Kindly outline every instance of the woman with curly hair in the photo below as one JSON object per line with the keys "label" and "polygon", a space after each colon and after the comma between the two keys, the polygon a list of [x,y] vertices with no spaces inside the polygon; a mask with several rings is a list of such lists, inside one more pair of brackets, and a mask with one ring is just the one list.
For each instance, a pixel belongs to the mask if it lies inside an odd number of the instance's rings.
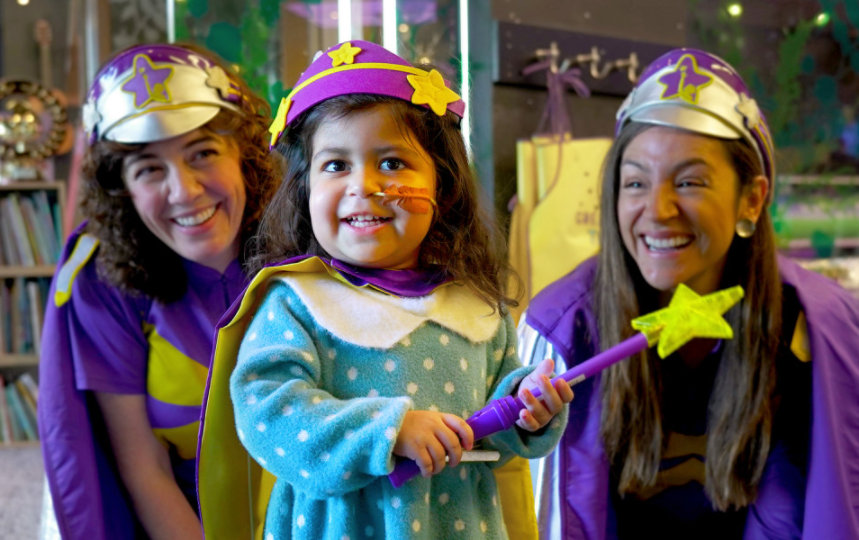
{"label": "woman with curly hair", "polygon": [[46,473],[60,532],[64,538],[192,538],[202,536],[196,503],[195,470],[199,417],[216,322],[247,283],[244,265],[247,242],[255,230],[262,208],[276,187],[276,163],[267,150],[269,106],[210,52],[191,46],[149,44],[134,46],[115,55],[97,74],[84,107],[84,122],[90,139],[83,169],[82,211],[86,221],[70,236],[54,279],[46,313],[40,375],[43,390],[38,410]]}

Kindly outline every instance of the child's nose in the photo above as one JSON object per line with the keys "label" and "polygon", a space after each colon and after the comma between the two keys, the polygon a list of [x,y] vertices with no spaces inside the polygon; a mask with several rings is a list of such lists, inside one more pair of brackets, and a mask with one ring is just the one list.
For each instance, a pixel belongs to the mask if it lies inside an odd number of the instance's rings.
{"label": "child's nose", "polygon": [[383,190],[381,175],[373,169],[365,168],[354,170],[349,180],[349,185],[347,189],[347,194],[356,196],[365,197]]}
{"label": "child's nose", "polygon": [[204,189],[197,172],[191,168],[184,165],[178,165],[169,169],[169,176],[167,184],[169,190],[168,197],[168,202],[176,204],[192,201],[204,191]]}

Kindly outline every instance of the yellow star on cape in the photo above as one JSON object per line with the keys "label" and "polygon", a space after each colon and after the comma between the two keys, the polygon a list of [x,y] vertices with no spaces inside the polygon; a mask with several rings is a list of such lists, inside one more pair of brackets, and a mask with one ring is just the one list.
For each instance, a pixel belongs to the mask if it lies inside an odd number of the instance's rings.
{"label": "yellow star on cape", "polygon": [[422,75],[408,75],[407,79],[410,84],[415,90],[411,99],[412,103],[418,105],[428,104],[433,112],[440,116],[444,115],[449,104],[460,100],[460,96],[446,86],[440,73],[433,68],[430,72]]}
{"label": "yellow star on cape", "polygon": [[632,326],[646,335],[651,346],[658,340],[657,352],[661,358],[665,358],[693,338],[708,338],[729,339],[733,337],[732,328],[721,316],[742,298],[744,293],[740,285],[701,296],[685,285],[679,284],[668,306],[659,310],[637,318],[632,321]]}
{"label": "yellow star on cape", "polygon": [[353,64],[355,57],[362,49],[358,47],[353,47],[350,42],[345,42],[336,50],[329,52],[328,54],[332,59],[332,67],[336,67],[342,64]]}
{"label": "yellow star on cape", "polygon": [[287,114],[292,103],[291,99],[286,98],[282,98],[274,119],[268,130],[271,134],[270,148],[276,144],[278,138],[285,128],[286,124]]}

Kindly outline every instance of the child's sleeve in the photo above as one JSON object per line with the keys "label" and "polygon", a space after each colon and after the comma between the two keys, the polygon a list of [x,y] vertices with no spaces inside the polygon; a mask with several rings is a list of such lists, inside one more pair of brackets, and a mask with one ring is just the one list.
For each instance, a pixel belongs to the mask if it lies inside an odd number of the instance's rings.
{"label": "child's sleeve", "polygon": [[327,497],[357,490],[391,471],[393,467],[393,449],[403,418],[413,404],[409,398],[370,397],[345,400],[335,398],[324,388],[322,360],[314,343],[315,325],[310,317],[298,315],[300,301],[288,285],[277,281],[267,293],[254,316],[241,343],[236,368],[230,377],[230,390],[239,438],[250,454],[259,464],[280,479],[289,482],[294,488],[318,497]]}
{"label": "child's sleeve", "polygon": [[[506,315],[502,330],[496,338],[495,344],[489,348],[490,357],[487,361],[488,371],[491,375],[487,378],[487,393],[492,400],[516,394],[520,383],[536,366],[522,367],[516,349],[516,332],[511,317]],[[567,423],[568,413],[568,405],[543,428],[535,432],[529,432],[514,426],[507,430],[493,434],[482,441],[482,447],[498,449],[502,454],[501,464],[514,454],[530,459],[538,458],[549,454],[559,442]]]}

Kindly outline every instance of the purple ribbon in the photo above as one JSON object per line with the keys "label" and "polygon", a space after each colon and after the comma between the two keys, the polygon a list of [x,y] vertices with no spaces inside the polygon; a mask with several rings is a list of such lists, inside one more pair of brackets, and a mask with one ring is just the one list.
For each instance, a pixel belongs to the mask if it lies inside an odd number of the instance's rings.
{"label": "purple ribbon", "polygon": [[[577,68],[572,68],[559,72],[555,66],[555,59],[546,59],[531,64],[522,70],[522,74],[526,76],[545,69],[547,78],[548,99],[536,133],[548,133],[556,135],[562,135],[571,131],[571,126],[564,100],[567,88],[574,90],[580,97],[590,97],[590,90],[581,78],[581,70]],[[545,130],[548,123],[549,131]]]}

